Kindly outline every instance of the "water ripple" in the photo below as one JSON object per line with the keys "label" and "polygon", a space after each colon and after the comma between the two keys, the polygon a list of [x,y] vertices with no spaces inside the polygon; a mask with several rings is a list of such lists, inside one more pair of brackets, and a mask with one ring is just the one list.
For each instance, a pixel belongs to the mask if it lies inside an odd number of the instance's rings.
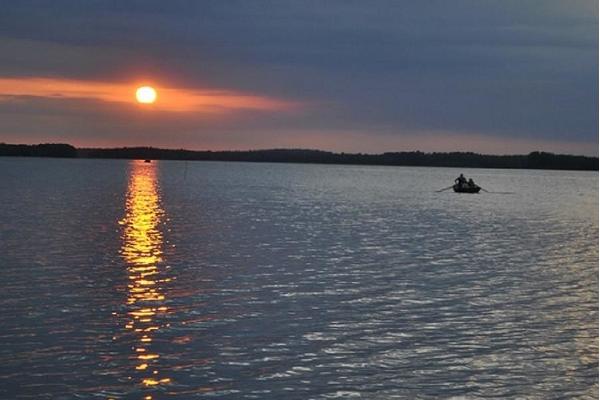
{"label": "water ripple", "polygon": [[185,176],[180,162],[149,163],[91,160],[10,160],[0,160],[8,178],[0,182],[0,255],[0,304],[5,311],[0,317],[0,397],[26,399],[85,398],[141,399],[182,398],[274,399],[363,398],[375,399],[598,398],[598,173],[475,170],[466,172],[495,190],[516,192],[510,196],[467,196],[433,192],[455,176],[455,170],[424,168],[397,168],[216,163],[190,163]]}

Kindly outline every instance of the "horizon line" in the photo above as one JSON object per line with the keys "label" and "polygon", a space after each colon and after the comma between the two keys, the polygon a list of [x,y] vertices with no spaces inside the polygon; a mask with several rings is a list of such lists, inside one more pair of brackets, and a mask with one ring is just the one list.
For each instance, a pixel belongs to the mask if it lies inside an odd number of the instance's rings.
{"label": "horizon line", "polygon": [[498,157],[509,156],[527,156],[534,153],[547,154],[557,156],[584,157],[598,160],[598,156],[585,155],[581,154],[558,153],[542,150],[533,150],[526,153],[514,153],[510,154],[506,153],[502,154],[482,153],[467,150],[463,151],[456,150],[450,151],[434,151],[412,150],[394,150],[377,153],[363,152],[352,152],[325,150],[313,148],[287,147],[264,148],[215,150],[205,149],[197,149],[161,147],[139,145],[131,146],[103,147],[79,147],[69,143],[59,142],[49,142],[28,144],[26,143],[14,143],[0,142],[0,145],[19,146],[67,145],[77,150],[100,150],[149,149],[165,151],[207,152],[213,153],[228,152],[238,153],[245,152],[276,151],[307,151],[327,153],[337,155],[355,155],[378,156],[387,154],[402,153],[443,154],[469,154],[485,156],[494,156]]}

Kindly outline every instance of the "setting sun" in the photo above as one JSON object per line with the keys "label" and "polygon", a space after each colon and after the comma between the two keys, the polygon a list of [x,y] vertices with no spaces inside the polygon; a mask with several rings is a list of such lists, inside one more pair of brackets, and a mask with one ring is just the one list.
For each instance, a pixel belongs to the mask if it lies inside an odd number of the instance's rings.
{"label": "setting sun", "polygon": [[157,97],[157,94],[155,89],[149,86],[141,86],[143,87],[139,87],[136,91],[136,98],[139,103],[150,104],[155,102]]}

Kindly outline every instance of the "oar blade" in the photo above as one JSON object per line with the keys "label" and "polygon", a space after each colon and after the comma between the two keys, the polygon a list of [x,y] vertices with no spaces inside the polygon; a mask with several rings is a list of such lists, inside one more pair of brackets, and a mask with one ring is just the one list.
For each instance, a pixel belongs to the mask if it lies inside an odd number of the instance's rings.
{"label": "oar blade", "polygon": [[446,190],[451,189],[453,186],[454,185],[450,186],[449,187],[438,190],[435,192],[442,192]]}

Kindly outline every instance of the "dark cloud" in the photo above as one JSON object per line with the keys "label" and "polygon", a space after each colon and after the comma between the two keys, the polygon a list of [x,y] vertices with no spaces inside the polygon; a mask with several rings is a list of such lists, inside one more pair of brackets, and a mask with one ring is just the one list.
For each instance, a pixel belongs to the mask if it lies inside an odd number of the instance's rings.
{"label": "dark cloud", "polygon": [[[306,114],[289,116],[249,116],[209,127],[212,132],[237,130],[292,131],[356,131],[390,135],[416,134],[435,130],[500,138],[570,141],[598,145],[598,6],[596,1],[509,1],[485,2],[473,0],[413,2],[383,1],[111,1],[22,1],[5,4],[0,15],[0,75],[37,75],[126,80],[141,76],[157,76],[179,85],[233,89],[303,101],[313,105]],[[181,131],[206,133],[207,128],[198,118],[190,118]],[[256,143],[257,147],[268,147],[268,143]]]}

